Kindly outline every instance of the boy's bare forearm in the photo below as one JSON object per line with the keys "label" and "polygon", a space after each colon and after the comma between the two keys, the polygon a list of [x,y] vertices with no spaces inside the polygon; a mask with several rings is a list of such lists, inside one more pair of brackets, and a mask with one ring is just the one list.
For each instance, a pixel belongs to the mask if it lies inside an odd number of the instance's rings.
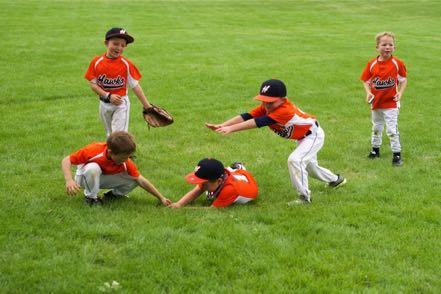
{"label": "boy's bare forearm", "polygon": [[71,167],[70,157],[68,156],[64,158],[63,159],[61,165],[62,166],[62,170],[65,180],[68,181],[73,180],[71,170],[70,171]]}
{"label": "boy's bare forearm", "polygon": [[181,199],[176,202],[178,204],[181,206],[184,206],[193,201],[200,196],[203,192],[199,187],[196,187],[184,195]]}
{"label": "boy's bare forearm", "polygon": [[234,125],[240,123],[244,121],[242,117],[239,115],[237,116],[236,116],[226,121],[221,124],[223,126],[229,126]]}
{"label": "boy's bare forearm", "polygon": [[103,96],[107,95],[107,92],[103,89],[97,84],[94,82],[90,82],[90,86],[93,92],[94,92],[99,96]]}
{"label": "boy's bare forearm", "polygon": [[399,91],[401,94],[401,96],[404,92],[407,86],[407,79],[405,79],[405,80],[399,83]]}
{"label": "boy's bare forearm", "polygon": [[143,90],[139,84],[133,88],[133,91],[137,97],[139,101],[140,101],[144,108],[147,108],[151,106],[147,99],[147,98],[144,93]]}
{"label": "boy's bare forearm", "polygon": [[147,179],[140,175],[136,180],[141,187],[148,192],[160,200],[163,198],[165,198],[157,189],[154,185],[150,183]]}

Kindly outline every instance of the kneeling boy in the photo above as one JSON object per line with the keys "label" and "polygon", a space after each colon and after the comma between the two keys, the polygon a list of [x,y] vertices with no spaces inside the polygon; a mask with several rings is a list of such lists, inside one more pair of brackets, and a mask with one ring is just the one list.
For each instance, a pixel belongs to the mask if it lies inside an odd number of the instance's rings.
{"label": "kneeling boy", "polygon": [[[144,189],[160,200],[164,205],[168,205],[172,202],[166,198],[145,178],[141,175],[136,166],[130,158],[136,150],[136,145],[133,138],[129,133],[122,131],[118,131],[111,134],[108,138],[106,143],[92,143],[66,157],[62,161],[62,169],[66,182],[66,190],[67,194],[72,196],[80,191],[80,187],[84,187],[85,202],[91,205],[104,203],[102,199],[97,196],[100,189],[112,189],[104,194],[104,200],[110,200],[123,197],[139,185]],[[72,164],[77,166],[75,180],[72,178],[71,169]]]}

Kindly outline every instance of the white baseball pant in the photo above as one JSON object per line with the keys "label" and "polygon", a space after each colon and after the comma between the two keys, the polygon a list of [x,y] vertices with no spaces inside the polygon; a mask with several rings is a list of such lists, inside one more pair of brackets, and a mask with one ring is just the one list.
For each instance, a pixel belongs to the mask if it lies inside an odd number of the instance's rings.
{"label": "white baseball pant", "polygon": [[107,138],[112,132],[119,131],[128,131],[129,120],[130,106],[130,102],[128,96],[122,96],[123,103],[119,105],[115,105],[111,103],[105,103],[102,101],[100,101],[99,108],[99,114],[106,132]]}
{"label": "white baseball pant", "polygon": [[389,139],[392,152],[401,152],[400,136],[398,129],[398,122],[399,108],[392,108],[390,109],[378,109],[372,110],[372,136],[371,141],[372,147],[377,148],[381,147],[382,141],[382,133],[384,128],[384,124],[386,124],[386,132]]}
{"label": "white baseball pant", "polygon": [[133,177],[129,175],[125,172],[117,174],[107,175],[103,175],[100,167],[96,162],[92,162],[82,165],[78,165],[75,177],[77,184],[84,188],[84,195],[89,198],[96,198],[100,189],[113,189],[113,194],[118,195],[125,195],[131,191],[138,186],[138,184]]}
{"label": "white baseball pant", "polygon": [[338,176],[329,170],[318,165],[317,154],[323,146],[325,135],[323,130],[321,127],[313,128],[311,134],[302,139],[297,141],[297,148],[292,152],[288,158],[288,167],[291,180],[293,187],[298,191],[299,195],[310,196],[311,194],[309,189],[308,174],[321,181],[329,183],[337,180]]}

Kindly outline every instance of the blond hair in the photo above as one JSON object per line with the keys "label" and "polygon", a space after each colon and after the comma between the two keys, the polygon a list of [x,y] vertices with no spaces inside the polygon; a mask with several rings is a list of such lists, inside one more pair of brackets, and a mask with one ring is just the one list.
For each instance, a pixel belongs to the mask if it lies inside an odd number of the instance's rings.
{"label": "blond hair", "polygon": [[381,32],[377,34],[376,37],[375,36],[377,46],[378,46],[381,38],[385,36],[391,37],[395,43],[395,34],[391,32]]}
{"label": "blond hair", "polygon": [[113,133],[109,136],[107,140],[107,144],[108,148],[112,151],[112,153],[116,155],[121,154],[131,154],[135,152],[136,150],[136,145],[134,141],[134,139],[132,135],[126,132],[122,131],[118,131]]}

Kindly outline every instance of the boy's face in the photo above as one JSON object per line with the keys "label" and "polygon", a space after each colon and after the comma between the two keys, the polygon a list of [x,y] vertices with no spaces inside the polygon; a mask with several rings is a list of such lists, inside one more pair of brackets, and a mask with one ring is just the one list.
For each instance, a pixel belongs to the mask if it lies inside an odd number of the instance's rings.
{"label": "boy's face", "polygon": [[125,39],[119,38],[112,38],[110,39],[105,41],[105,44],[107,48],[107,52],[106,53],[107,57],[112,58],[117,58],[123,53],[124,49],[127,45],[127,41]]}
{"label": "boy's face", "polygon": [[274,102],[262,102],[262,105],[265,109],[267,113],[269,113],[273,111],[282,104],[283,104],[284,100],[285,99],[281,98],[280,99]]}
{"label": "boy's face", "polygon": [[129,159],[132,154],[123,154],[125,153],[119,154],[115,154],[111,151],[113,150],[108,149],[108,155],[112,161],[116,164],[121,164]]}
{"label": "boy's face", "polygon": [[209,192],[214,192],[218,188],[222,181],[222,178],[219,178],[219,179],[212,181],[208,181],[203,183],[202,185],[203,189]]}
{"label": "boy's face", "polygon": [[395,49],[394,45],[394,41],[392,37],[388,36],[384,36],[382,37],[381,37],[377,46],[377,50],[382,58],[385,59],[386,59],[390,58]]}

